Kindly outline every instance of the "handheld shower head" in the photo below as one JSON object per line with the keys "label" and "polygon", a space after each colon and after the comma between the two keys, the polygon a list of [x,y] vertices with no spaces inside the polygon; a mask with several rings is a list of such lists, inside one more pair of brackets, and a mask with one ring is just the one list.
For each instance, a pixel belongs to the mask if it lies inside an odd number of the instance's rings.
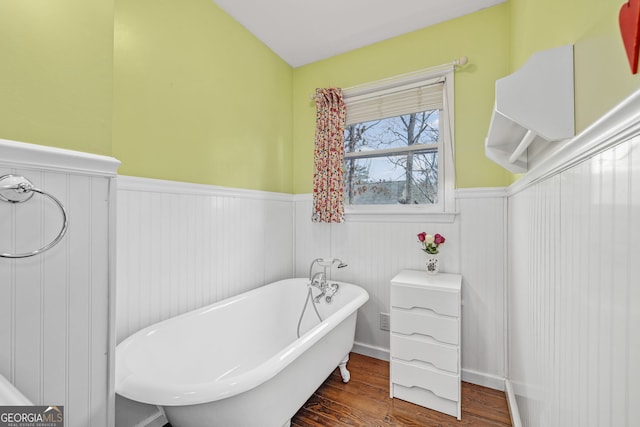
{"label": "handheld shower head", "polygon": [[309,277],[311,281],[314,266],[316,264],[324,269],[325,276],[327,273],[327,269],[331,267],[335,264],[338,263],[337,269],[338,268],[340,269],[348,266],[342,260],[335,258],[317,258],[311,263],[309,271]]}
{"label": "handheld shower head", "polygon": [[336,263],[337,261],[338,265],[337,268],[343,268],[348,266],[349,265],[345,263],[341,260],[339,259],[335,259],[334,258],[333,263]]}

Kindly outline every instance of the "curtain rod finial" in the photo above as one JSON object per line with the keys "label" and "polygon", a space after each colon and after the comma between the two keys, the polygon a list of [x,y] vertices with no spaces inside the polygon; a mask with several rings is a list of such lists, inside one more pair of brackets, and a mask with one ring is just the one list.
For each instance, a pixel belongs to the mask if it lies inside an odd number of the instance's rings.
{"label": "curtain rod finial", "polygon": [[467,56],[463,56],[453,61],[454,65],[463,66],[467,64],[468,62],[468,58]]}

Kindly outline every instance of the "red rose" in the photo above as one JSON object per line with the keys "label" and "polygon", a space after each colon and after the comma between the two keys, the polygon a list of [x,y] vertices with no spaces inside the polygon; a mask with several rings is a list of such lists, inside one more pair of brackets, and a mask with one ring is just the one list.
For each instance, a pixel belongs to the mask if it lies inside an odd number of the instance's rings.
{"label": "red rose", "polygon": [[426,232],[422,232],[417,235],[418,239],[420,242],[424,242],[426,238]]}
{"label": "red rose", "polygon": [[441,235],[439,234],[435,234],[434,237],[434,243],[437,244],[442,244],[445,242],[445,238]]}

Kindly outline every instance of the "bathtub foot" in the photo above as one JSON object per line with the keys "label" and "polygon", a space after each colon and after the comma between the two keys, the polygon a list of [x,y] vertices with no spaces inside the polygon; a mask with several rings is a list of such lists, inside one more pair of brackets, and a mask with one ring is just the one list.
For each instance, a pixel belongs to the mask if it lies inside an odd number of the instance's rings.
{"label": "bathtub foot", "polygon": [[349,359],[349,358],[348,354],[340,363],[338,366],[339,367],[343,382],[348,383],[350,379],[350,372],[347,370],[346,365]]}

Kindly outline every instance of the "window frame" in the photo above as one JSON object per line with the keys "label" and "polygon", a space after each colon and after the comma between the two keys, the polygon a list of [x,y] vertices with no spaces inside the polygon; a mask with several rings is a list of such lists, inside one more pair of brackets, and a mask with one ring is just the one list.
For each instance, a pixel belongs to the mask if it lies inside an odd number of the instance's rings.
{"label": "window frame", "polygon": [[[372,82],[342,90],[348,113],[350,101],[357,97],[361,99],[366,96],[374,97],[383,92],[406,89],[435,82],[439,80],[443,80],[443,108],[440,114],[441,130],[437,144],[438,152],[438,203],[427,205],[404,205],[400,204],[378,205],[355,205],[345,204],[345,216],[351,219],[362,220],[374,220],[380,216],[391,216],[396,219],[401,216],[408,221],[424,221],[424,215],[429,215],[431,221],[452,222],[455,214],[455,182],[454,159],[454,65],[449,64]],[[353,153],[345,153],[345,160],[349,158],[364,158],[370,156]],[[399,149],[389,149],[397,153],[401,152],[404,148]]]}

